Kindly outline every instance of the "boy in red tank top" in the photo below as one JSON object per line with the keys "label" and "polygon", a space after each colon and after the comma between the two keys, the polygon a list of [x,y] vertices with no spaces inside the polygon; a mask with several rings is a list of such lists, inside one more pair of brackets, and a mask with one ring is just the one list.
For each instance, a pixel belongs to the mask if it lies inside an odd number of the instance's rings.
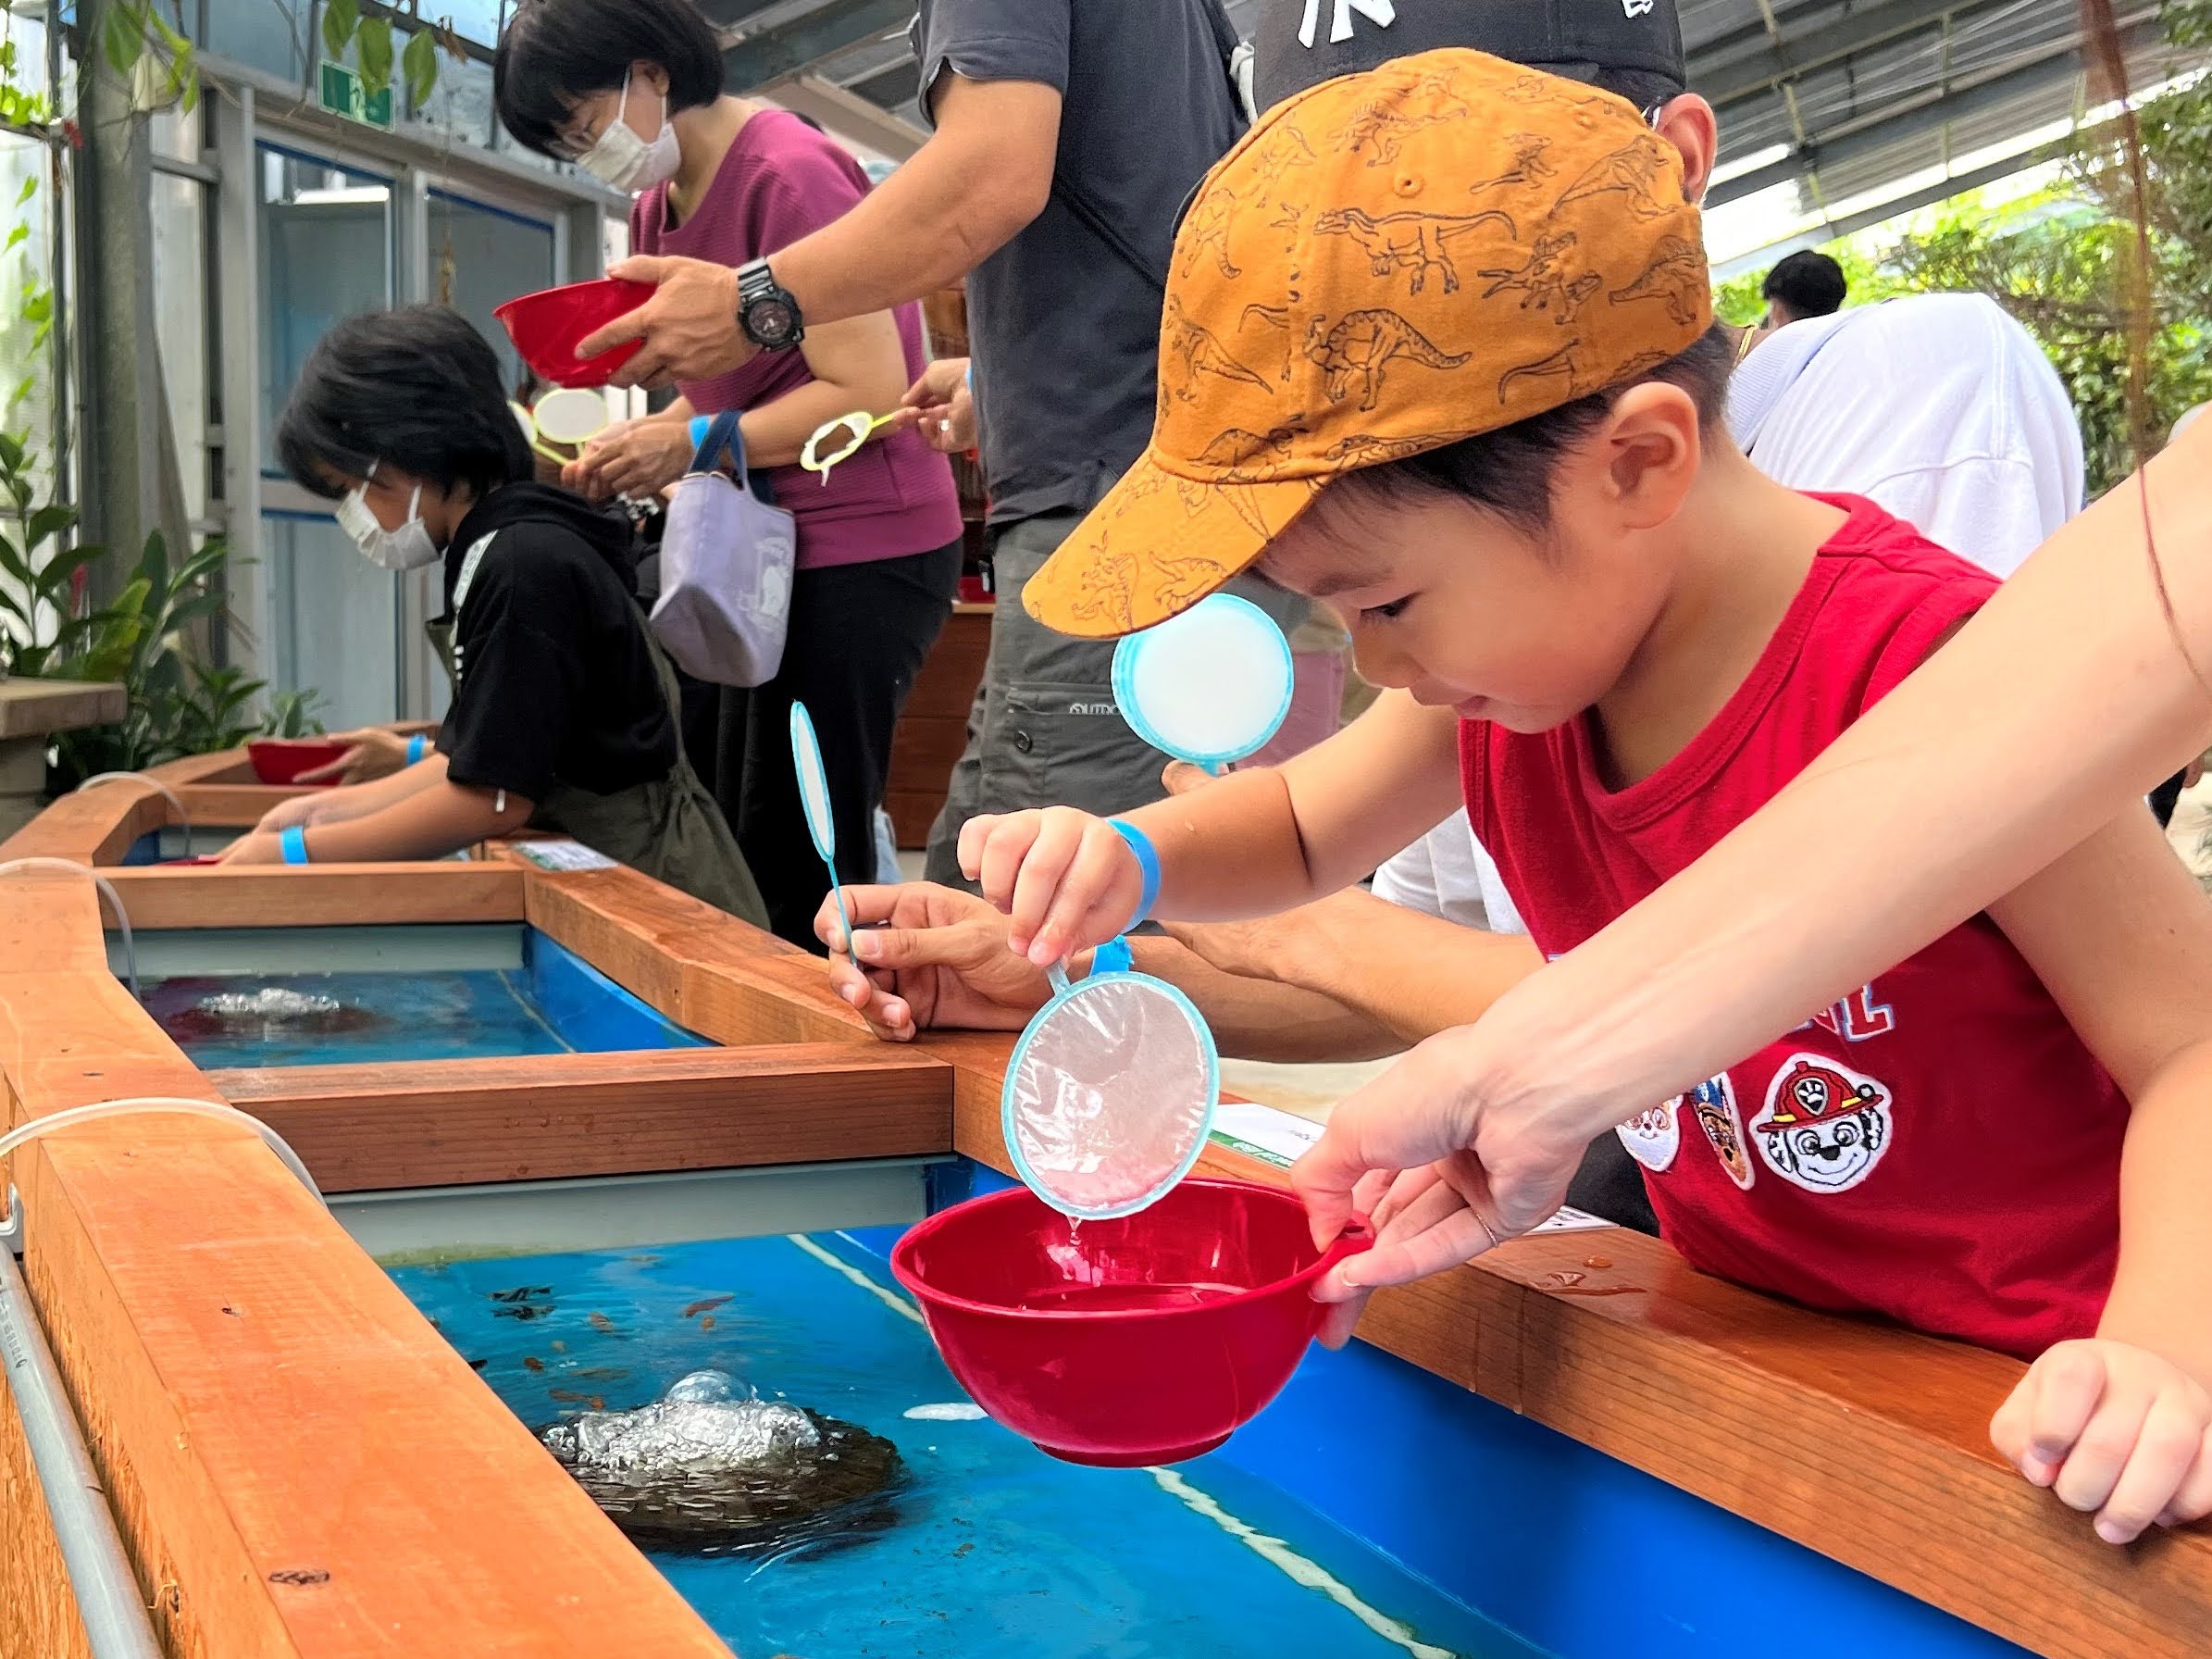
{"label": "boy in red tank top", "polygon": [[[1163,621],[1248,567],[1334,605],[1353,632],[1361,675],[1391,691],[1353,728],[1277,769],[1240,774],[1110,824],[1064,808],[973,821],[962,862],[1012,917],[1013,943],[1040,966],[1112,937],[1144,909],[1199,921],[1273,913],[1356,881],[1463,801],[1539,945],[1556,954],[1586,939],[1739,824],[1945,641],[1992,592],[1991,580],[1867,502],[1796,494],[1762,478],[1728,442],[1719,413],[1732,351],[1712,319],[1698,216],[1683,197],[1678,156],[1617,99],[1467,52],[1436,52],[1316,88],[1277,108],[1209,177],[1183,226],[1164,313],[1161,415],[1148,455],[1025,590],[1029,608],[1063,631],[1106,637]],[[1977,918],[1696,1090],[1622,1126],[1669,1241],[1702,1268],[1823,1308],[1874,1314],[2035,1361],[1992,1428],[2022,1474],[2098,1517],[2107,1540],[2212,1509],[2212,1251],[2191,1183],[2212,1158],[2212,1118],[2199,1099],[2212,1048],[2212,913],[2144,813],[2131,813]],[[1542,1219],[1497,1212],[1476,1158],[1419,1122],[1360,1123],[1377,1157],[1410,1166],[1366,1191],[1384,1238],[1357,1271],[1369,1285],[1442,1268]]]}

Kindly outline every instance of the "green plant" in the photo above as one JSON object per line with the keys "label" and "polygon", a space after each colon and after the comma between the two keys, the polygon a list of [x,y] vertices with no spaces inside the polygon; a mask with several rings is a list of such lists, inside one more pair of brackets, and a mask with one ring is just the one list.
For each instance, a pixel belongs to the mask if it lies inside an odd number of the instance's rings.
{"label": "green plant", "polygon": [[[372,99],[391,85],[395,58],[395,22],[389,10],[364,17],[359,0],[324,0],[321,19],[322,44],[332,61],[344,62],[349,44],[354,51],[364,95]],[[414,28],[396,56],[411,104],[419,110],[434,91],[439,76],[439,54],[441,49],[456,62],[466,62],[467,51],[449,17],[429,25],[422,21],[418,0],[406,0],[405,13]]]}
{"label": "green plant", "polygon": [[267,714],[261,724],[260,734],[278,738],[296,738],[324,734],[326,727],[316,707],[322,700],[320,692],[313,688],[298,691],[275,692],[270,695]]}

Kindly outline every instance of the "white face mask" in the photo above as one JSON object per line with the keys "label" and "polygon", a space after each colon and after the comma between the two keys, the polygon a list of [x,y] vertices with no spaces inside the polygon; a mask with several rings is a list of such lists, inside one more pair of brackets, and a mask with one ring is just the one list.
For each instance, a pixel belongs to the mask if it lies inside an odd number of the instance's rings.
{"label": "white face mask", "polygon": [[410,498],[408,520],[396,531],[384,529],[366,504],[366,483],[344,495],[334,515],[339,526],[371,562],[391,572],[410,570],[436,562],[441,555],[419,515],[421,486],[417,483]]}
{"label": "white face mask", "polygon": [[665,94],[662,94],[663,111],[659,131],[648,143],[624,119],[631,78],[627,74],[616,115],[578,163],[586,171],[618,191],[636,194],[671,180],[678,170],[680,149],[668,115]]}

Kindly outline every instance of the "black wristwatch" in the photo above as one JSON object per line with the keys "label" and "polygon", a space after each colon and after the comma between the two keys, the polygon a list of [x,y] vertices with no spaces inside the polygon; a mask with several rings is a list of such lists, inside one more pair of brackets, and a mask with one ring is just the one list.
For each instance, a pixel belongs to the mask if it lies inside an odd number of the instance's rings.
{"label": "black wristwatch", "polygon": [[804,338],[803,319],[796,298],[777,282],[765,258],[757,258],[738,268],[739,304],[737,317],[742,331],[752,343],[764,350],[783,350],[798,345]]}

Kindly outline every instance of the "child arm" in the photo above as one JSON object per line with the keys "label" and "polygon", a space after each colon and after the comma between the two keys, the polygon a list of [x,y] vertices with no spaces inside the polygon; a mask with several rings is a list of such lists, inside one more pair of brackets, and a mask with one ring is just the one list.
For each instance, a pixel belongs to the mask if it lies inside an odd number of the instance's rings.
{"label": "child arm", "polygon": [[2081,1036],[2132,1103],[2120,1174],[2120,1251],[2114,1286],[2094,1340],[2057,1344],[2040,1357],[1992,1424],[1993,1440],[2030,1480],[2052,1487],[2071,1508],[2098,1513],[2097,1533],[2111,1543],[2129,1542],[2148,1525],[2196,1518],[2212,1506],[2212,1209],[2202,1202],[2203,1172],[2212,1166],[2212,906],[2170,850],[2147,810],[2135,807],[1991,908],[1991,914],[2038,973]]}
{"label": "child arm", "polygon": [[[1280,767],[1233,775],[1212,785],[1122,815],[1157,851],[1161,883],[1152,914],[1187,920],[1239,920],[1299,905],[1358,880],[1448,815],[1460,800],[1456,717],[1450,710],[1422,707],[1403,693],[1388,693],[1351,726]],[[1136,854],[1105,820],[1074,808],[1056,808],[972,819],[960,833],[961,867],[1013,921],[1009,943],[1041,966],[1112,938],[1126,927],[1143,894],[1144,872]]]}
{"label": "child arm", "polygon": [[[444,779],[441,763],[438,777],[363,815],[313,823],[302,832],[310,863],[407,862],[437,858],[526,825],[535,805],[509,792],[500,792],[455,784]],[[258,831],[237,843],[225,856],[226,863],[283,863],[280,837]],[[409,770],[428,771],[433,762]]]}

